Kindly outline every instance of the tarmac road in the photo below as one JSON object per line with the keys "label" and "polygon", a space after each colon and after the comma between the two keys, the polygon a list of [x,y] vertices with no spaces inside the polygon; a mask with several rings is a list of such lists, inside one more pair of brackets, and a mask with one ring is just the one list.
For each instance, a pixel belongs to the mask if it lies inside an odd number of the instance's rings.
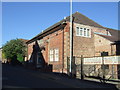
{"label": "tarmac road", "polygon": [[34,70],[27,69],[23,67],[18,66],[14,66],[3,64],[2,67],[2,87],[3,89],[8,88],[101,88],[101,89],[105,88],[111,90],[109,89],[113,90],[117,90],[114,85],[104,84],[94,82],[84,81],[76,79],[69,78],[65,76],[58,75],[54,73],[47,73]]}

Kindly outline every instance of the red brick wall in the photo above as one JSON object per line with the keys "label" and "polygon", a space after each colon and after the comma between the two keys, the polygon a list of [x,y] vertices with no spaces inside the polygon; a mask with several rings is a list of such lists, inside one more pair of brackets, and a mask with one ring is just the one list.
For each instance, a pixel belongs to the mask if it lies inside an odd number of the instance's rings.
{"label": "red brick wall", "polygon": [[35,43],[36,42],[31,42],[33,43],[28,44],[27,48],[28,46],[27,50],[28,48],[27,52],[28,50],[27,54],[28,52],[27,59],[28,60],[29,60],[33,51],[33,46]]}
{"label": "red brick wall", "polygon": [[[65,30],[63,30],[59,28],[55,28],[56,30],[57,31],[53,32],[52,33],[45,36],[44,36],[42,40],[44,41],[45,50],[42,50],[43,55],[45,60],[48,64],[52,64],[53,66],[53,71],[56,71],[61,72],[63,67],[64,67],[64,71],[66,71],[67,65],[67,57],[71,56],[70,55],[70,36],[69,27],[70,23],[68,21],[67,24],[64,29]],[[98,32],[106,34],[107,33],[106,30],[102,29],[89,26],[85,25],[83,25],[81,26],[88,27],[91,31],[91,37],[89,38],[78,36],[76,36],[76,25],[79,25],[75,23],[74,26],[73,43],[73,55],[79,57],[82,55],[85,57],[90,57],[98,55],[101,55],[96,52],[101,51],[109,51],[107,52],[111,53],[110,48],[110,44],[111,42],[99,36],[94,34],[94,32]],[[49,58],[50,59],[49,55],[50,49],[54,49],[57,48],[59,49],[59,61],[56,61],[50,62]],[[28,45],[28,54],[29,56],[32,52],[32,47],[33,43],[29,44]],[[99,38],[102,42],[102,44],[100,43],[99,42]]]}
{"label": "red brick wall", "polygon": [[[54,65],[53,66],[53,71],[57,71],[61,72],[62,71],[63,63],[63,37],[64,33],[62,29],[56,28],[57,30],[56,31],[52,33],[47,35],[41,39],[39,40],[43,40],[43,43],[42,44],[45,48],[45,50],[42,50],[42,53],[46,63]],[[52,61],[48,60],[50,59],[49,53],[51,48],[52,49],[57,49],[55,48],[59,49],[59,61]],[[31,43],[29,44],[28,45],[28,58],[29,56],[30,55],[31,55],[33,51],[33,44],[35,43]]]}
{"label": "red brick wall", "polygon": [[69,50],[70,46],[70,32],[69,31],[70,27],[69,29],[70,23],[68,21],[67,24],[65,28],[64,29],[64,72],[67,72],[67,57],[70,56],[70,48]]}
{"label": "red brick wall", "polygon": [[[55,72],[55,70],[61,71],[62,69],[62,65],[63,61],[62,63],[63,59],[63,30],[58,30],[60,31],[57,31],[53,33],[48,36],[49,37],[48,50],[48,57],[50,60],[49,53],[50,49],[57,49],[55,48],[59,49],[59,61],[55,61],[51,62],[49,60],[49,64],[53,64],[53,68]],[[58,69],[58,67],[59,67],[59,68]]]}

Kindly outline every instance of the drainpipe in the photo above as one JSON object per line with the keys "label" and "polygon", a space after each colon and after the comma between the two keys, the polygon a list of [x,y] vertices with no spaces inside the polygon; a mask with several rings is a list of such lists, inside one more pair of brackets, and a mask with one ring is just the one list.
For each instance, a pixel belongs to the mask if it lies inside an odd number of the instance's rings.
{"label": "drainpipe", "polygon": [[63,40],[62,47],[62,53],[63,51],[62,56],[62,74],[64,70],[64,27],[63,29],[63,37],[61,38],[63,38],[62,42]]}
{"label": "drainpipe", "polygon": [[74,18],[76,18],[72,16],[72,0],[71,1],[70,5],[71,3],[71,9],[70,13],[71,11],[70,15],[71,13],[70,18],[70,68],[69,73],[70,71],[70,76],[74,76],[72,74],[72,67],[73,55],[73,26]]}

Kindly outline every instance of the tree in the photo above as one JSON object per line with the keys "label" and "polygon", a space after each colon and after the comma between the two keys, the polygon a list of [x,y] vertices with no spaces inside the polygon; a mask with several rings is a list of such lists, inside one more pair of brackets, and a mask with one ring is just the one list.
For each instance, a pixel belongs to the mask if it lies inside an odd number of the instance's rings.
{"label": "tree", "polygon": [[25,43],[26,42],[20,39],[14,39],[9,41],[4,45],[3,45],[2,49],[4,50],[2,51],[5,55],[5,58],[11,60],[11,61],[16,59],[17,60],[21,62],[24,60],[24,56],[26,55],[26,47],[27,47]]}

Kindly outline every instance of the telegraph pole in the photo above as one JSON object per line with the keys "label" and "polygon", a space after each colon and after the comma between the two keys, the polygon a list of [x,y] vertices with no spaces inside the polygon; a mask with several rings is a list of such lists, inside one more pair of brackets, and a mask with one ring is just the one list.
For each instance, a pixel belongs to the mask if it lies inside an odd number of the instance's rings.
{"label": "telegraph pole", "polygon": [[70,68],[69,73],[70,71],[70,77],[72,74],[72,67],[71,69],[72,65],[73,53],[73,28],[72,25],[73,27],[72,23],[73,25],[72,20],[73,22],[72,18],[73,20],[72,15],[72,0],[70,0]]}

